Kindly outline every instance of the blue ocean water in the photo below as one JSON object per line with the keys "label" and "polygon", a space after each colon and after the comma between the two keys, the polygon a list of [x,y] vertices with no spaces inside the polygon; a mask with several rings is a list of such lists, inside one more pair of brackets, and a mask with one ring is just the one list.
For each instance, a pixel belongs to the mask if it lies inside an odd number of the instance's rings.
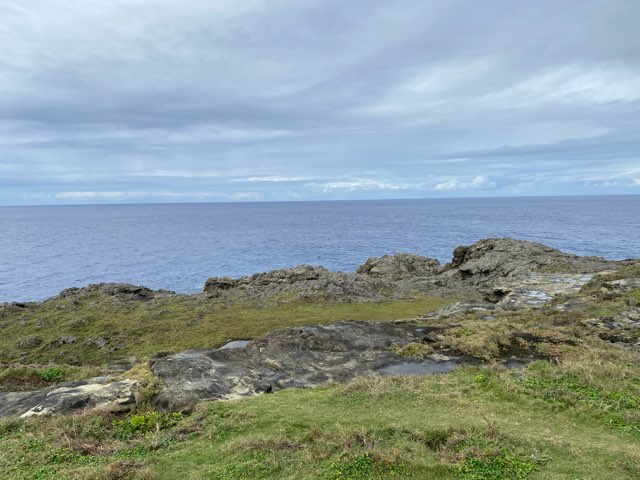
{"label": "blue ocean water", "polygon": [[236,276],[306,263],[322,265],[330,269],[352,271],[369,257],[400,252],[411,252],[449,261],[454,247],[488,237],[511,237],[539,241],[571,253],[619,259],[640,257],[640,196],[550,197],[313,202],[121,205],[0,207],[0,302],[36,300],[54,295],[64,288],[100,282],[126,282],[182,292],[200,292],[208,276]]}

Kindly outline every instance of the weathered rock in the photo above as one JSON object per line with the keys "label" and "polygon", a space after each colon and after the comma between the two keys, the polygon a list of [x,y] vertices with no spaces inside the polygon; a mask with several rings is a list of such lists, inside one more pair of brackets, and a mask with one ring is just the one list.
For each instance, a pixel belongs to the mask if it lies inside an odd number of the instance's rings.
{"label": "weathered rock", "polygon": [[103,336],[100,336],[94,339],[89,339],[86,343],[86,345],[91,346],[95,346],[100,349],[104,348],[109,342],[109,341],[110,340]]}
{"label": "weathered rock", "polygon": [[304,298],[323,298],[333,300],[381,300],[388,297],[398,297],[411,292],[441,292],[441,285],[434,279],[440,267],[437,260],[410,254],[398,254],[370,259],[354,273],[332,272],[322,267],[307,265],[261,273],[234,279],[227,277],[210,278],[205,282],[204,293],[211,296],[218,296],[231,294],[249,298],[258,298],[285,293],[292,293]]}
{"label": "weathered rock", "polygon": [[428,277],[433,276],[439,273],[441,267],[439,261],[434,259],[406,253],[392,255],[386,255],[380,258],[370,258],[361,266],[355,272],[359,274],[395,281],[418,277]]}
{"label": "weathered rock", "polygon": [[29,336],[24,338],[18,343],[17,347],[21,349],[27,349],[34,348],[42,344],[43,340],[41,337],[37,336]]}
{"label": "weathered rock", "polygon": [[63,290],[58,296],[53,298],[62,299],[71,299],[78,300],[96,293],[100,293],[105,295],[110,296],[122,301],[148,301],[169,296],[175,295],[175,292],[166,290],[152,290],[147,287],[121,283],[99,283],[80,288],[75,287]]}
{"label": "weathered rock", "polygon": [[594,294],[602,299],[612,299],[623,295],[632,290],[640,289],[640,277],[631,277],[612,280],[607,280],[608,272],[602,272],[601,274],[593,277],[590,282],[589,282],[582,287],[582,292],[589,294]]}
{"label": "weathered rock", "polygon": [[427,313],[423,318],[426,319],[441,319],[460,316],[470,312],[477,312],[490,313],[496,310],[498,307],[495,303],[479,301],[463,301],[461,302],[456,302],[436,311]]}
{"label": "weathered rock", "polygon": [[553,300],[561,295],[570,295],[578,292],[592,278],[592,274],[533,274],[522,277],[515,277],[499,280],[491,288],[493,297],[500,297],[497,303],[505,310],[517,310],[531,308],[542,308],[551,304]]}
{"label": "weathered rock", "polygon": [[14,416],[25,417],[39,415],[65,413],[92,408],[99,408],[105,411],[125,411],[131,409],[135,403],[135,391],[138,383],[130,380],[123,381],[106,384],[81,382],[70,382],[61,384],[57,386],[33,392],[0,392],[0,417]]}
{"label": "weathered rock", "polygon": [[61,337],[58,343],[60,344],[58,345],[71,344],[72,344],[76,342],[78,338],[72,335],[65,335]]}
{"label": "weathered rock", "polygon": [[[158,407],[173,410],[183,410],[199,400],[229,398],[272,392],[291,387],[307,387],[331,381],[345,381],[358,376],[372,374],[387,366],[407,362],[407,358],[392,352],[392,345],[403,346],[411,342],[427,342],[428,328],[404,323],[393,324],[389,323],[379,324],[364,322],[343,322],[332,325],[291,328],[275,332],[237,349],[229,348],[186,352],[162,355],[149,361],[152,371],[163,381],[164,389],[155,402]],[[448,358],[442,362],[463,361]]]}
{"label": "weathered rock", "polygon": [[596,272],[621,266],[624,262],[609,261],[598,257],[581,257],[565,253],[539,243],[510,239],[494,239],[482,240],[472,245],[459,247],[454,251],[453,260],[441,269],[437,260],[410,254],[387,255],[367,260],[355,273],[331,272],[321,267],[306,265],[247,276],[236,279],[225,277],[208,279],[203,292],[212,296],[232,294],[252,298],[257,298],[283,293],[293,293],[303,297],[337,300],[378,300],[391,297],[397,297],[416,292],[434,295],[464,295],[472,297],[482,295],[486,299],[497,303],[512,290],[502,290],[504,281],[539,274],[562,272],[573,282],[573,275]]}
{"label": "weathered rock", "polygon": [[116,359],[110,362],[107,367],[109,371],[128,371],[136,365],[140,364],[142,362],[138,358],[134,357],[128,357],[126,358]]}
{"label": "weathered rock", "polygon": [[385,287],[384,282],[359,275],[340,272],[331,272],[322,267],[316,267],[308,265],[304,265],[293,268],[277,270],[234,279],[226,277],[208,279],[203,291],[210,296],[218,296],[229,293],[248,298],[259,298],[286,293],[293,293],[303,298],[320,298],[345,300],[350,299],[358,299],[375,300],[383,298],[379,290]]}
{"label": "weathered rock", "polygon": [[442,271],[450,277],[476,286],[492,284],[497,280],[513,277],[520,277],[533,273],[551,273],[555,272],[572,273],[591,273],[617,267],[620,262],[608,261],[599,257],[581,257],[561,252],[548,246],[539,243],[505,238],[492,238],[482,240],[470,246],[462,246],[455,249],[452,261],[446,265]]}

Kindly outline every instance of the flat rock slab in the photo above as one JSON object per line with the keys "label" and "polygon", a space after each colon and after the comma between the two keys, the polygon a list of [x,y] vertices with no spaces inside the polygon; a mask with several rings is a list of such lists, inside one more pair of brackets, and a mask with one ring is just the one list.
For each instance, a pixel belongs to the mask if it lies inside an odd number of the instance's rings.
{"label": "flat rock slab", "polygon": [[[411,373],[409,363],[422,364],[421,359],[414,362],[391,351],[394,345],[401,347],[412,342],[426,343],[431,328],[404,323],[344,322],[332,325],[291,328],[275,332],[238,348],[220,348],[212,350],[190,351],[158,357],[151,360],[151,369],[163,382],[164,388],[156,403],[158,407],[173,410],[185,409],[201,400],[236,398],[255,394],[272,392],[293,387],[308,387],[332,381],[343,382],[358,376],[380,373],[393,373],[393,366],[398,365],[398,373]],[[449,371],[467,360],[456,358],[429,359],[429,368],[416,367],[422,374]]]}
{"label": "flat rock slab", "polygon": [[506,295],[498,302],[500,307],[507,310],[514,310],[530,308],[541,308],[548,304],[556,296],[576,293],[593,278],[593,274],[532,274],[518,280],[504,281],[495,288],[496,291],[502,290]]}
{"label": "flat rock slab", "polygon": [[7,417],[11,416],[26,417],[37,415],[68,413],[93,407],[103,409],[107,411],[127,411],[135,404],[135,391],[138,383],[128,380],[105,384],[82,382],[69,382],[53,387],[31,392],[0,392],[0,417]]}

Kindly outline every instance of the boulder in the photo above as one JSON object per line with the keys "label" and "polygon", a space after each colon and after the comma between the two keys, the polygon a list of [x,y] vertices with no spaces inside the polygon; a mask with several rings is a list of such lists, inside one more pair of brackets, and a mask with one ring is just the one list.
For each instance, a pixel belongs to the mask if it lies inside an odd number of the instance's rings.
{"label": "boulder", "polygon": [[532,273],[551,273],[555,272],[572,273],[589,273],[617,267],[619,262],[608,261],[600,257],[582,257],[565,253],[540,243],[506,238],[491,238],[482,240],[472,245],[457,247],[454,251],[452,261],[443,267],[443,274],[454,280],[458,280],[475,286],[491,284],[500,279],[515,277],[522,277]]}
{"label": "boulder", "polygon": [[378,258],[370,258],[361,266],[356,271],[356,273],[373,277],[386,279],[395,281],[418,277],[430,277],[439,273],[441,266],[438,260],[417,255],[404,253],[393,255],[388,255]]}
{"label": "boulder", "polygon": [[69,413],[90,408],[99,408],[105,411],[125,411],[131,409],[135,403],[135,392],[137,385],[136,381],[126,380],[107,384],[82,382],[69,382],[45,389],[32,392],[0,392],[0,417],[16,416],[25,417],[49,414]]}

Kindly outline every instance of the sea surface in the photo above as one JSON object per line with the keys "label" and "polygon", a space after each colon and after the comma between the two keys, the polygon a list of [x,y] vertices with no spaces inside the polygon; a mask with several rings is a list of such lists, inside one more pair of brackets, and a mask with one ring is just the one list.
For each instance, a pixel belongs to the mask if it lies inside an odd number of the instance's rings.
{"label": "sea surface", "polygon": [[510,237],[538,241],[571,253],[619,259],[640,257],[640,196],[598,196],[310,202],[116,205],[0,207],[0,302],[38,300],[55,295],[65,288],[101,282],[124,282],[184,292],[199,292],[209,276],[237,276],[302,264],[322,265],[333,270],[353,271],[369,257],[402,252],[410,252],[449,261],[454,247],[488,237]]}

